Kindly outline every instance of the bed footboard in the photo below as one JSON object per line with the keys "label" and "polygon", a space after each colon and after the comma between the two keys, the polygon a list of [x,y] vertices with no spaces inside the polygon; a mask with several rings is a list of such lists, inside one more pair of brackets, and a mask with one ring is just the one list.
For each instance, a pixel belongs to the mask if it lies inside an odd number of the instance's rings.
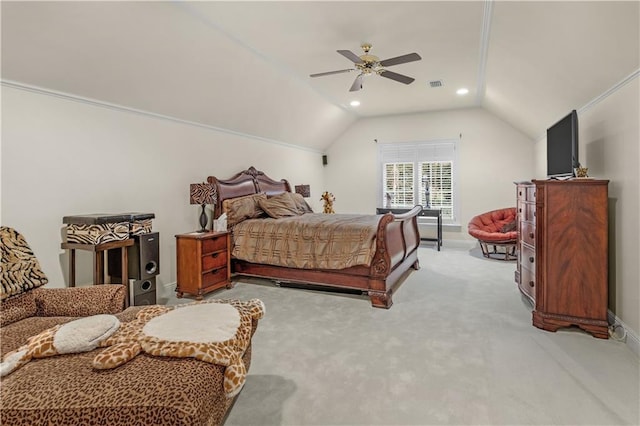
{"label": "bed footboard", "polygon": [[[361,292],[368,295],[374,307],[390,308],[392,304],[392,295],[411,268],[419,269],[417,253],[420,239],[417,223],[417,216],[422,209],[419,205],[408,212],[396,215],[388,213],[380,217],[376,234],[376,251],[370,265],[358,265],[343,269],[334,270],[320,269],[299,269],[263,264],[257,264],[232,258],[231,267],[234,274],[272,279],[277,282],[343,289]],[[273,194],[292,191],[287,180],[273,180],[262,172],[251,167],[226,180],[219,179],[214,176],[208,176],[208,182],[215,186],[218,194],[215,210],[216,218],[222,211],[222,204],[224,200],[262,192]]]}
{"label": "bed footboard", "polygon": [[408,212],[397,215],[390,213],[384,214],[379,223],[376,238],[376,252],[371,264],[369,288],[368,293],[373,306],[387,308],[392,306],[392,295],[406,273],[410,268],[419,269],[419,262],[416,254],[420,243],[420,237],[417,222],[417,216],[422,211],[422,206],[416,206]]}

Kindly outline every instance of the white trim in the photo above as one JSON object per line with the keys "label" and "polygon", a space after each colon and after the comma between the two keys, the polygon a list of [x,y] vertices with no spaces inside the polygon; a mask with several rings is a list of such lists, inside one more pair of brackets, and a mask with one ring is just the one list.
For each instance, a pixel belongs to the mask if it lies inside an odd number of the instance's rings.
{"label": "white trim", "polygon": [[619,325],[624,329],[624,333],[625,337],[623,340],[629,348],[636,356],[640,357],[640,338],[636,335],[634,331],[622,321],[610,310],[608,310],[608,323],[611,325]]}
{"label": "white trim", "polygon": [[610,88],[598,96],[597,96],[579,109],[577,111],[579,115],[587,111],[599,103],[612,94],[616,92],[629,83],[634,79],[640,76],[640,69],[637,69],[626,77],[621,80],[615,84]]}
{"label": "white trim", "polygon": [[493,0],[486,0],[484,4],[479,55],[478,71],[476,89],[476,104],[480,107],[485,97],[486,85],[486,66],[488,54],[489,43],[493,5]]}
{"label": "white trim", "polygon": [[281,141],[219,127],[152,112],[124,106],[89,98],[30,85],[14,81],[2,79],[0,81],[3,86],[47,96],[55,97],[60,99],[82,103],[97,107],[105,108],[122,112],[131,113],[192,126],[227,134],[279,145],[300,150],[321,154],[324,152],[317,149],[295,145]]}
{"label": "white trim", "polygon": [[[640,77],[640,69],[638,69],[633,72],[624,78],[613,85],[613,86],[591,100],[581,107],[576,110],[579,116],[587,111],[599,103],[625,86],[636,78]],[[546,138],[546,130],[541,136],[536,139],[536,143],[541,141]]]}

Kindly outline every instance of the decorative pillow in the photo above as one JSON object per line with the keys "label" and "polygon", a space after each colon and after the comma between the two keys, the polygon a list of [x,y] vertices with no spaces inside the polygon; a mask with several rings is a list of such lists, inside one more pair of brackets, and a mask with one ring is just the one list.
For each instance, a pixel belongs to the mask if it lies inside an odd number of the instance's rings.
{"label": "decorative pillow", "polygon": [[302,214],[299,210],[298,207],[288,192],[285,192],[266,199],[259,200],[260,207],[272,218],[278,218],[292,216],[296,216]]}
{"label": "decorative pillow", "polygon": [[514,220],[505,224],[504,224],[500,230],[500,232],[505,233],[511,232],[516,230],[516,221]]}
{"label": "decorative pillow", "polygon": [[13,228],[2,226],[0,229],[0,254],[1,258],[0,267],[0,300],[25,292],[28,290],[41,286],[47,283],[48,279],[41,269],[38,261],[33,252],[22,235]]}
{"label": "decorative pillow", "polygon": [[313,213],[313,211],[309,205],[304,199],[302,195],[297,193],[288,193],[296,205],[300,214],[311,213]]}
{"label": "decorative pillow", "polygon": [[64,324],[60,324],[46,330],[35,336],[29,338],[26,344],[18,349],[7,354],[0,364],[0,377],[4,377],[35,358],[44,358],[62,354],[67,354],[87,352],[97,348],[99,344],[107,339],[117,331],[120,326],[120,322],[114,315],[96,315],[78,319]]}
{"label": "decorative pillow", "polygon": [[227,224],[228,228],[231,228],[237,224],[247,219],[257,218],[263,215],[264,211],[259,207],[259,200],[266,199],[266,194],[261,193],[225,200],[223,203],[223,213],[227,213]]}

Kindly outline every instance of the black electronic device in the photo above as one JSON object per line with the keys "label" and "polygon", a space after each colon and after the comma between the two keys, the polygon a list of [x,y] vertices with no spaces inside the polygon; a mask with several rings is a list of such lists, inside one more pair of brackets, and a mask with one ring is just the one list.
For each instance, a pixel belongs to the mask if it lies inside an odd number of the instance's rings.
{"label": "black electronic device", "polygon": [[134,306],[149,305],[156,305],[156,276],[142,280],[131,280],[130,285],[130,304]]}
{"label": "black electronic device", "polygon": [[[159,254],[159,232],[153,232],[135,236],[135,244],[128,248],[128,278],[142,280],[156,276],[160,273]],[[108,260],[109,274],[112,278],[112,282],[123,282],[120,280],[121,270],[121,260],[119,252],[111,249],[108,253]]]}
{"label": "black electronic device", "polygon": [[576,109],[547,129],[547,175],[549,178],[570,177],[575,175],[575,169],[580,166],[578,158],[578,119]]}

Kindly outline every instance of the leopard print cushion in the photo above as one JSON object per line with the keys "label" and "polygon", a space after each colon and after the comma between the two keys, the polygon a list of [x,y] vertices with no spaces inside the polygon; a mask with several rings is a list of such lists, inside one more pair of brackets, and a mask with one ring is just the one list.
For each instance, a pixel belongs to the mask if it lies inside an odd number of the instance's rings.
{"label": "leopard print cushion", "polygon": [[113,314],[123,311],[126,289],[124,286],[115,284],[106,284],[97,286],[64,288],[39,288],[33,292],[36,298],[37,316],[59,316],[82,317],[100,314]]}
{"label": "leopard print cushion", "polygon": [[2,226],[0,229],[0,254],[1,258],[0,267],[0,300],[4,300],[12,296],[17,295],[46,284],[49,280],[41,269],[37,259],[23,236],[13,228]]}
{"label": "leopard print cushion", "polygon": [[8,325],[26,318],[37,315],[36,314],[37,309],[34,292],[27,292],[22,294],[12,297],[0,302],[0,327],[4,327]]}

